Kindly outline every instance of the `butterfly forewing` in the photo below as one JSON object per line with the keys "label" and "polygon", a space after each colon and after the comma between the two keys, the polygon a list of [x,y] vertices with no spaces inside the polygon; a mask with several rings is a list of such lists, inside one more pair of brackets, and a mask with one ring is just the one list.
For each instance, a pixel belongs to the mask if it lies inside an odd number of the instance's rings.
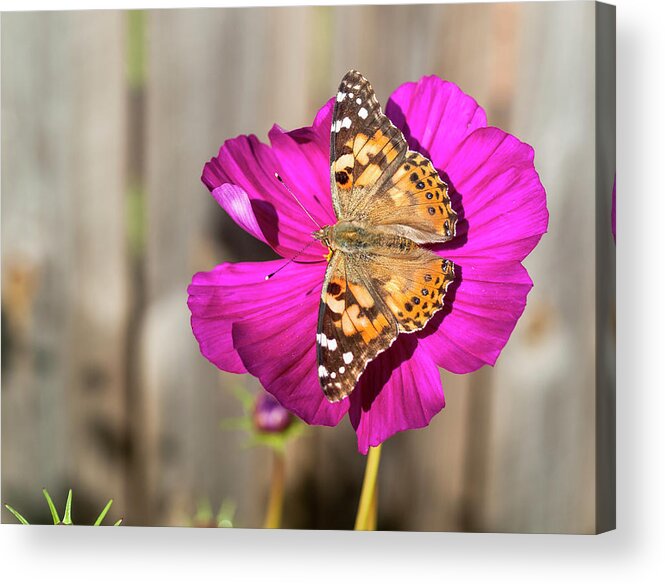
{"label": "butterfly forewing", "polygon": [[358,71],[349,71],[342,80],[336,97],[331,130],[331,185],[333,204],[338,219],[346,218],[358,215],[355,209],[366,201],[371,200],[372,196],[398,167],[408,148],[407,144],[402,134],[383,113],[370,83]]}
{"label": "butterfly forewing", "polygon": [[398,330],[396,321],[378,295],[373,291],[364,264],[356,261],[354,257],[335,252],[330,261],[325,277],[319,313],[317,340],[317,355],[319,380],[325,394],[330,401],[338,401],[351,393],[358,379],[369,361],[389,346],[397,336]]}

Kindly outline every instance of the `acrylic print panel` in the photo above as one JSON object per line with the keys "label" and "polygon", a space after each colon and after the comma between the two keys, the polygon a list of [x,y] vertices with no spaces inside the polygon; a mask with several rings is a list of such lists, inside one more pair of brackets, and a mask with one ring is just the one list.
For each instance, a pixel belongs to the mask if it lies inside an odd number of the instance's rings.
{"label": "acrylic print panel", "polygon": [[614,528],[614,246],[611,205],[614,169],[614,8],[587,2],[12,13],[2,17],[2,489],[4,522],[95,524],[256,528],[593,533]]}

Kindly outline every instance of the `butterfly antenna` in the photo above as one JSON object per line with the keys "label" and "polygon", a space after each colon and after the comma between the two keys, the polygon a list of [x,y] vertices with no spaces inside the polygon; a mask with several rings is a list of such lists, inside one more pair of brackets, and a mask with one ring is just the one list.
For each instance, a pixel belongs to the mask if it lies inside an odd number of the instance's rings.
{"label": "butterfly antenna", "polygon": [[303,210],[312,222],[320,229],[322,229],[322,227],[312,216],[287,185],[279,174],[276,171],[274,174],[276,179],[278,180],[291,195],[297,203]]}
{"label": "butterfly antenna", "polygon": [[[275,271],[265,276],[266,281],[270,279],[287,266],[294,261],[312,245],[316,240],[312,240],[298,252],[297,251],[296,255],[289,259]],[[318,263],[317,261],[313,263]]]}

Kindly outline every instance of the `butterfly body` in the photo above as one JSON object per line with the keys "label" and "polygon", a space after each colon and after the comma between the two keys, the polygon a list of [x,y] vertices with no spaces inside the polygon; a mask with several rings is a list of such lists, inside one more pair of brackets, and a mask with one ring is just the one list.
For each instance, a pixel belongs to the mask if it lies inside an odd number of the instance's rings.
{"label": "butterfly body", "polygon": [[454,237],[457,219],[449,198],[448,186],[425,156],[410,150],[403,135],[382,112],[369,82],[357,71],[349,71],[342,80],[336,99],[331,129],[331,194],[337,222],[313,233],[329,250],[327,268],[322,291],[317,330],[317,360],[319,381],[326,397],[332,402],[339,401],[351,393],[367,365],[395,342],[399,334],[415,332],[424,328],[432,316],[443,307],[446,290],[455,278],[454,264],[422,245],[447,242]]}
{"label": "butterfly body", "polygon": [[408,253],[415,248],[416,243],[406,237],[391,232],[389,228],[381,227],[354,221],[341,221],[334,225],[328,226],[313,234],[316,239],[320,239],[331,251],[339,251],[346,254],[357,254],[363,256],[403,254]]}

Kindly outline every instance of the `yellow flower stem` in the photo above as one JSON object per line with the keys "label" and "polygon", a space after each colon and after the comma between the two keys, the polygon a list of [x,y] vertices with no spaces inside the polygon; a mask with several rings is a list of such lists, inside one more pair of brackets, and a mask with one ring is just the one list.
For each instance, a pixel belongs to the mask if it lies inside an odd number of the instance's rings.
{"label": "yellow flower stem", "polygon": [[378,493],[377,488],[377,480],[381,450],[381,445],[374,447],[370,447],[366,462],[366,466],[354,530],[374,530],[376,527],[376,511],[378,503],[377,498]]}
{"label": "yellow flower stem", "polygon": [[378,481],[375,486],[367,521],[367,531],[376,531],[378,508]]}
{"label": "yellow flower stem", "polygon": [[273,454],[272,473],[270,489],[268,505],[263,527],[266,528],[280,528],[281,522],[284,496],[285,476],[285,464],[284,453],[274,449]]}

